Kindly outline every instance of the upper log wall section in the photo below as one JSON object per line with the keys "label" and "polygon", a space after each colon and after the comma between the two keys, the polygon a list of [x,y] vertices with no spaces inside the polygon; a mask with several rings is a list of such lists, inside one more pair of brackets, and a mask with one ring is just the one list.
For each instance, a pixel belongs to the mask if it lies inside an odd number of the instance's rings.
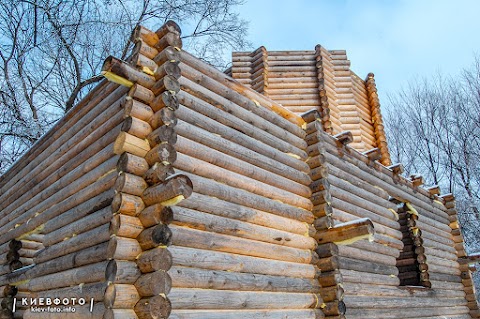
{"label": "upper log wall section", "polygon": [[[328,230],[337,224],[368,217],[374,224],[376,234],[371,242],[359,241],[347,246],[343,243],[336,244],[326,243],[316,248],[320,258],[319,267],[322,271],[320,282],[322,287],[321,292],[323,298],[333,298],[346,304],[346,318],[433,318],[442,315],[452,318],[470,318],[469,311],[474,305],[467,304],[464,288],[470,285],[462,280],[461,269],[456,257],[463,254],[463,245],[455,245],[455,213],[449,209],[448,196],[441,198],[420,187],[413,186],[412,182],[400,176],[397,167],[387,168],[323,132],[317,119],[318,130],[316,138],[310,137],[308,151],[310,158],[308,162],[313,172],[312,177],[314,185],[321,185],[314,194],[315,199],[313,212],[316,217],[315,226],[328,234]],[[400,287],[399,275],[405,280],[411,270],[417,275],[415,269],[405,269],[399,273],[404,265],[397,260],[400,254],[417,258],[418,264],[422,265],[420,279],[426,287]],[[399,224],[399,212],[394,202],[406,203],[414,217],[407,225],[417,236],[416,246],[403,246],[401,231],[406,224]]]}
{"label": "upper log wall section", "polygon": [[342,50],[329,51],[317,44],[315,50],[309,51],[267,51],[263,46],[252,52],[233,52],[232,57],[232,67],[227,71],[231,76],[243,84],[265,95],[295,113],[300,114],[315,109],[319,111],[321,115],[323,130],[330,134],[334,135],[344,131],[351,131],[353,135],[352,147],[362,152],[374,148],[380,148],[382,156],[381,162],[385,165],[391,165],[388,151],[374,78],[371,72],[364,81],[350,69],[350,62],[347,58],[346,52]]}

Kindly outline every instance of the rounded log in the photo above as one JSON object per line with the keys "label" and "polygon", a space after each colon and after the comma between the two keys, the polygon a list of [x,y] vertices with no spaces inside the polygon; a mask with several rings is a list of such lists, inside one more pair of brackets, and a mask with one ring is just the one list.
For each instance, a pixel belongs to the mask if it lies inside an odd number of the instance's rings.
{"label": "rounded log", "polygon": [[135,305],[134,309],[139,319],[164,319],[168,318],[172,310],[172,306],[170,300],[166,297],[159,295],[149,298],[143,298]]}
{"label": "rounded log", "polygon": [[135,83],[130,89],[128,94],[128,98],[131,98],[148,104],[152,102],[154,100],[155,96],[151,90],[142,86],[137,83]]}
{"label": "rounded log", "polygon": [[148,250],[160,246],[167,246],[171,244],[172,238],[172,232],[168,226],[163,224],[159,224],[159,225],[148,228],[144,230],[138,235],[137,240],[143,251]]}
{"label": "rounded log", "polygon": [[168,126],[164,125],[159,127],[148,135],[147,138],[149,142],[152,147],[158,144],[164,143],[168,143],[173,145],[176,143],[177,139],[177,134],[174,129],[170,126]]}
{"label": "rounded log", "polygon": [[175,76],[170,75],[166,75],[162,78],[161,78],[155,82],[151,87],[150,85],[152,92],[156,95],[158,95],[165,91],[169,91],[173,93],[178,93],[180,90],[180,84]]}
{"label": "rounded log", "polygon": [[169,270],[172,266],[172,256],[168,249],[164,247],[159,247],[146,251],[145,251],[138,256],[137,263],[139,269],[144,273],[148,273],[158,271],[165,271]]}
{"label": "rounded log", "polygon": [[154,78],[155,77],[157,81],[166,76],[171,76],[176,79],[179,79],[181,76],[181,71],[179,66],[178,65],[179,61],[167,61],[161,65],[158,66],[154,74]]}
{"label": "rounded log", "polygon": [[128,215],[132,216],[136,216],[146,207],[141,197],[124,193],[117,193],[114,198],[112,202],[111,207],[113,213],[119,213]]}
{"label": "rounded log", "polygon": [[145,158],[147,162],[150,166],[152,166],[156,163],[170,164],[175,162],[177,155],[174,147],[170,144],[159,144],[151,149],[145,156]]}
{"label": "rounded log", "polygon": [[138,156],[128,153],[123,153],[120,157],[117,163],[117,171],[124,172],[139,176],[142,176],[149,168],[148,164],[143,157]]}
{"label": "rounded log", "polygon": [[155,97],[151,103],[150,104],[151,107],[154,112],[157,112],[163,108],[168,108],[173,111],[178,109],[179,107],[179,102],[176,96],[172,92],[168,91],[166,91]]}
{"label": "rounded log", "polygon": [[180,61],[180,56],[179,52],[176,48],[169,46],[171,47],[166,47],[165,49],[158,53],[154,60],[158,65],[161,65],[169,61]]}
{"label": "rounded log", "polygon": [[115,185],[115,190],[120,193],[120,192],[130,194],[130,195],[141,196],[146,188],[148,187],[147,183],[145,182],[143,178],[129,173],[120,172],[120,173],[116,180]]}
{"label": "rounded log", "polygon": [[122,126],[121,130],[139,138],[145,139],[152,131],[150,124],[140,119],[133,117],[130,116],[126,117],[122,125]]}
{"label": "rounded log", "polygon": [[105,291],[104,304],[106,308],[129,309],[133,308],[140,299],[140,297],[134,285],[126,284],[110,284]]}
{"label": "rounded log", "polygon": [[155,204],[148,207],[141,212],[138,216],[140,220],[144,227],[150,227],[159,224],[168,224],[172,222],[173,218],[173,213],[171,207],[165,207],[160,204]]}
{"label": "rounded log", "polygon": [[137,290],[141,297],[145,297],[163,294],[166,295],[169,293],[172,287],[172,280],[170,276],[166,271],[160,270],[141,275],[135,283]]}
{"label": "rounded log", "polygon": [[158,111],[150,118],[149,123],[151,125],[152,129],[156,129],[164,125],[167,126],[174,127],[177,123],[177,118],[173,110],[165,107],[166,108],[162,108]]}
{"label": "rounded log", "polygon": [[135,260],[138,255],[143,251],[141,247],[136,239],[122,237],[112,236],[108,244],[107,252],[106,257],[107,259],[128,260]]}
{"label": "rounded log", "polygon": [[135,238],[142,232],[144,228],[142,224],[139,219],[139,218],[127,215],[121,214],[117,214],[111,219],[110,226],[110,234],[129,238]]}
{"label": "rounded log", "polygon": [[192,182],[188,176],[181,174],[175,174],[177,175],[170,176],[164,183],[149,187],[143,193],[142,197],[145,203],[149,205],[160,203],[165,206],[165,202],[167,202],[171,200],[180,196],[183,196],[184,199],[189,197],[193,191],[193,187]]}
{"label": "rounded log", "polygon": [[143,176],[144,180],[150,185],[154,185],[160,183],[165,182],[167,178],[175,174],[175,172],[171,164],[155,163]]}

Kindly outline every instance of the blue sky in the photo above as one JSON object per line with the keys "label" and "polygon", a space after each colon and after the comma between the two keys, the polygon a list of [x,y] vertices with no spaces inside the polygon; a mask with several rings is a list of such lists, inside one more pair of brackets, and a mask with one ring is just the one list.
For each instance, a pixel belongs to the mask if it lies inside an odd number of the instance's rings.
{"label": "blue sky", "polygon": [[263,44],[268,50],[313,50],[317,43],[330,50],[345,49],[350,60],[353,71],[363,78],[370,72],[375,73],[381,101],[386,106],[387,94],[407,86],[409,82],[433,75],[437,72],[454,75],[473,63],[475,54],[480,55],[480,1],[407,0],[403,1],[333,0],[248,0],[239,9],[242,18],[250,21],[249,33],[248,37],[255,49]]}

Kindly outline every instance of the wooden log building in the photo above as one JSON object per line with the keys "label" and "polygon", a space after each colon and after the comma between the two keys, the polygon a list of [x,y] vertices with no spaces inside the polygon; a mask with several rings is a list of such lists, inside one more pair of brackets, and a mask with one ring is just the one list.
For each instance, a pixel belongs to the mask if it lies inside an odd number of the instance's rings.
{"label": "wooden log building", "polygon": [[136,46],[127,62],[111,57],[105,61],[102,72],[105,78],[0,178],[0,318],[60,318],[54,309],[39,313],[38,308],[60,308],[65,318],[145,319],[150,318],[196,319],[377,318],[457,319],[480,318],[457,217],[453,194],[440,195],[438,187],[422,188],[422,176],[402,177],[402,165],[390,161],[373,73],[363,80],[351,71],[345,51],[329,51],[319,45],[312,51],[269,52],[263,47],[251,52],[233,52],[233,67],[224,74],[181,49],[181,29],[170,20],[155,32],[139,26],[131,36]]}

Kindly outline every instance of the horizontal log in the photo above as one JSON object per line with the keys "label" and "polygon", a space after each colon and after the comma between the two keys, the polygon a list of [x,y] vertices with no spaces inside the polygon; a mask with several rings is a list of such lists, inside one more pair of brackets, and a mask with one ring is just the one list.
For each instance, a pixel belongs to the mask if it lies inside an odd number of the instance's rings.
{"label": "horizontal log", "polygon": [[[279,122],[279,126],[296,134],[299,136],[303,137],[300,126],[304,123],[301,117],[295,115],[285,110],[280,106],[270,101],[254,91],[249,89],[245,90],[245,88],[237,82],[233,80],[216,69],[200,61],[184,51],[180,52],[182,62],[196,68],[204,74],[218,81],[229,88],[235,91],[240,92],[248,99],[255,99],[261,103],[265,108],[264,112],[259,112],[259,115],[267,119],[272,119],[272,122]],[[258,107],[253,103],[249,103],[249,110],[254,111]],[[272,115],[265,116],[265,114],[268,109],[273,110]],[[277,121],[282,118],[284,118],[292,123],[289,123],[284,120]],[[273,116],[274,114],[278,116]]]}
{"label": "horizontal log", "polygon": [[172,127],[168,126],[161,126],[151,133],[149,134],[147,138],[151,146],[152,147],[158,144],[164,143],[175,144],[177,140],[177,135],[175,131]]}
{"label": "horizontal log", "polygon": [[110,80],[116,83],[126,86],[130,88],[134,84],[132,83],[137,83],[147,88],[151,88],[155,85],[155,80],[153,76],[148,75],[142,72],[135,69],[127,63],[116,58],[110,55],[104,62],[102,69],[102,75],[106,76]]}
{"label": "horizontal log", "polygon": [[173,213],[171,208],[167,206],[163,206],[162,204],[155,204],[148,207],[141,212],[138,216],[140,221],[145,228],[153,226],[159,224],[170,224],[173,219]]}
{"label": "horizontal log", "polygon": [[281,276],[273,276],[254,274],[250,274],[227,271],[209,270],[186,267],[175,266],[168,271],[172,279],[173,287],[223,290],[250,291],[292,292],[317,292],[320,288],[317,279],[293,278]]}
{"label": "horizontal log", "polygon": [[133,309],[106,309],[103,315],[103,319],[138,319],[137,315]]}
{"label": "horizontal log", "polygon": [[172,308],[170,300],[164,296],[158,295],[150,298],[149,297],[141,299],[134,307],[135,312],[139,319],[145,319],[158,318],[165,319],[169,317]]}
{"label": "horizontal log", "polygon": [[347,244],[358,240],[367,238],[372,241],[374,233],[374,227],[372,222],[368,219],[360,219],[354,221],[337,225],[333,228],[323,231],[317,232],[314,237],[320,245],[329,242],[340,244]]}
{"label": "horizontal log", "polygon": [[126,284],[109,284],[105,292],[104,302],[105,308],[122,309],[126,309],[133,308],[140,299],[140,297],[134,285]]}
{"label": "horizontal log", "polygon": [[28,283],[28,287],[29,291],[40,291],[82,284],[97,282],[105,280],[107,275],[106,271],[108,262],[106,260],[101,262],[75,268],[31,279]]}
{"label": "horizontal log", "polygon": [[191,197],[179,203],[178,206],[187,208],[237,220],[284,231],[291,233],[303,235],[308,234],[313,234],[314,230],[307,224],[296,220],[283,217],[238,204],[233,203],[216,198],[196,193],[193,193]]}
{"label": "horizontal log", "polygon": [[172,287],[172,279],[166,271],[159,270],[157,271],[148,273],[140,276],[135,283],[135,286],[138,292],[141,297],[145,297],[163,294],[168,295]]}
{"label": "horizontal log", "polygon": [[263,210],[280,216],[311,223],[313,220],[313,216],[309,211],[264,198],[264,197],[236,188],[208,179],[178,170],[179,172],[187,175],[192,181],[194,187],[194,191],[207,195],[215,197],[235,203],[248,206],[252,208]]}
{"label": "horizontal log", "polygon": [[125,152],[141,157],[145,157],[146,154],[150,151],[150,147],[148,142],[130,134],[123,132],[121,132],[118,136],[115,142],[114,147],[114,154],[121,154]]}
{"label": "horizontal log", "polygon": [[152,131],[152,128],[151,128],[149,123],[140,119],[131,116],[127,116],[124,121],[122,125],[122,131],[123,131],[139,138],[145,139]]}
{"label": "horizontal log", "polygon": [[215,251],[183,247],[174,245],[169,247],[173,260],[173,264],[177,266],[182,266],[206,269],[228,271],[279,276],[302,278],[315,278],[317,271],[315,266],[310,264],[302,264],[241,255]]}
{"label": "horizontal log", "polygon": [[131,238],[135,238],[142,232],[144,228],[142,224],[138,218],[133,216],[118,214],[111,218],[110,227],[109,231],[111,235],[115,235],[117,236]]}
{"label": "horizontal log", "polygon": [[107,281],[120,284],[134,284],[141,275],[141,272],[134,261],[110,260],[107,267],[106,273],[106,277]]}
{"label": "horizontal log", "polygon": [[[189,76],[185,78],[181,78],[182,91],[181,95],[185,101],[185,105],[188,106],[192,104],[192,97],[194,101],[199,99],[212,106],[230,113],[235,117],[237,124],[241,124],[242,131],[247,129],[255,131],[257,135],[261,136],[264,142],[286,153],[292,153],[305,160],[307,156],[304,150],[306,147],[306,142],[298,136],[304,135],[294,135],[278,126],[286,121],[280,119],[276,122],[270,122],[266,119],[271,117],[276,113],[270,112],[263,108],[258,106],[250,100],[246,99],[246,103],[255,105],[256,110],[261,110],[265,112],[265,117],[262,117],[254,112],[250,112],[238,105],[238,99],[236,103],[227,97],[230,95],[223,92],[233,93],[230,91],[221,91],[216,93],[208,90],[214,88],[216,82],[211,80],[208,87],[202,86]],[[186,67],[181,64],[182,74]],[[186,69],[193,71],[192,67]],[[244,97],[240,95],[244,100]]]}
{"label": "horizontal log", "polygon": [[171,47],[167,47],[161,51],[154,57],[154,61],[159,65],[163,65],[162,64],[167,62],[168,61],[179,61],[180,59],[179,51],[175,48],[170,46]]}
{"label": "horizontal log", "polygon": [[141,196],[144,191],[148,186],[142,177],[137,176],[129,173],[120,172],[116,180],[115,185],[115,190],[120,193],[125,193],[138,196]]}
{"label": "horizontal log", "polygon": [[125,260],[129,260],[133,261],[139,256],[142,251],[141,247],[136,239],[122,237],[112,236],[109,241],[108,244],[106,256],[107,259]]}
{"label": "horizontal log", "polygon": [[320,296],[310,293],[289,293],[253,292],[233,291],[217,290],[193,289],[173,288],[168,297],[172,304],[172,308],[177,309],[208,309],[213,307],[217,309],[248,308],[253,309],[297,309],[320,308],[322,302]]}
{"label": "horizontal log", "polygon": [[146,207],[141,197],[124,193],[117,193],[113,199],[111,206],[112,213],[118,213],[133,216],[137,216]]}
{"label": "horizontal log", "polygon": [[143,177],[147,183],[147,184],[152,185],[165,182],[168,177],[172,176],[175,172],[171,164],[165,164],[156,162],[152,167],[151,167],[147,170],[143,176]]}
{"label": "horizontal log", "polygon": [[103,302],[105,293],[107,286],[107,282],[101,282],[99,283],[91,283],[83,285],[77,285],[69,287],[58,289],[35,292],[34,291],[31,295],[32,298],[48,297],[52,297],[52,293],[56,296],[62,296],[62,298],[79,298],[79,295],[86,300],[90,300],[93,298],[95,302]]}
{"label": "horizontal log", "polygon": [[[196,230],[184,227],[173,225],[169,225],[172,232],[172,243],[173,245],[203,249],[209,249],[217,251],[239,254],[245,255],[299,263],[315,263],[317,258],[315,253],[313,253],[309,250],[303,250],[295,248],[282,246],[225,235],[209,232]],[[254,246],[255,250],[250,249]]]}
{"label": "horizontal log", "polygon": [[178,110],[179,106],[179,102],[177,96],[177,95],[172,92],[168,91],[165,91],[154,98],[150,104],[150,106],[154,112],[158,112],[164,108],[166,108],[172,111]]}
{"label": "horizontal log", "polygon": [[398,277],[394,277],[387,275],[375,274],[364,271],[360,272],[361,271],[348,270],[340,269],[339,271],[341,274],[344,282],[367,284],[378,284],[383,285],[398,286],[400,282]]}
{"label": "horizontal log", "polygon": [[[142,194],[142,198],[146,205],[151,205],[160,203],[165,206],[170,206],[169,201],[176,198],[182,197],[182,199],[188,198],[192,194],[193,190],[192,182],[188,176],[180,174],[178,174],[168,177],[164,183],[152,186],[147,188]],[[177,203],[172,203],[174,206]]]}
{"label": "horizontal log", "polygon": [[[178,134],[198,143],[205,145],[222,153],[236,158],[240,160],[259,167],[264,170],[286,178],[288,180],[297,182],[291,186],[295,189],[302,188],[296,184],[308,185],[311,181],[305,172],[308,171],[308,167],[294,158],[258,141],[254,138],[241,134],[237,131],[220,124],[215,121],[183,107],[177,111],[178,116],[182,119],[175,128]],[[196,127],[196,123],[200,123],[200,127]]]}
{"label": "horizontal log", "polygon": [[138,156],[128,153],[123,153],[120,157],[117,164],[117,171],[124,172],[139,176],[142,176],[149,168],[148,164],[143,157]]}
{"label": "horizontal log", "polygon": [[159,41],[159,37],[156,34],[156,33],[142,26],[138,25],[134,29],[131,35],[130,39],[133,43],[140,39],[146,42],[149,46],[154,47],[157,43]]}
{"label": "horizontal log", "polygon": [[[211,150],[196,143],[188,143],[188,140],[179,137],[178,145],[190,144],[196,148],[186,146],[178,147],[177,159],[174,164],[175,167],[185,171],[192,172],[198,175],[216,180],[221,183],[234,187],[290,205],[308,210],[312,209],[313,205],[309,198],[303,197],[273,186],[261,182],[259,176],[255,179],[245,176],[248,174],[241,171],[244,167],[234,159],[224,155],[222,153]],[[232,172],[231,168],[234,163],[238,163],[236,168],[240,173]],[[180,149],[193,155],[191,156],[180,153]],[[196,156],[204,158],[197,160]],[[272,175],[271,179],[275,178]]]}
{"label": "horizontal log", "polygon": [[[149,104],[152,102],[155,97],[152,91],[149,89],[142,86],[137,83],[135,83],[130,89],[127,97],[126,100],[130,97],[131,98],[140,101],[144,103]],[[124,104],[125,112],[129,110],[128,106]]]}
{"label": "horizontal log", "polygon": [[173,163],[176,159],[176,152],[174,148],[171,144],[159,144],[154,147],[149,151],[145,154],[145,158],[148,164],[151,166],[158,162],[159,163],[169,164]]}
{"label": "horizontal log", "polygon": [[42,243],[46,246],[51,246],[73,236],[76,236],[92,229],[100,226],[109,222],[113,216],[110,207],[106,207],[101,209],[65,226],[56,230],[46,234]]}
{"label": "horizontal log", "polygon": [[64,241],[58,243],[46,248],[38,253],[38,255],[34,258],[35,264],[43,263],[47,261],[61,256],[67,254],[74,252],[108,241],[110,237],[109,232],[109,224],[105,224],[100,226]]}
{"label": "horizontal log", "polygon": [[142,250],[148,250],[160,246],[165,246],[169,245],[172,241],[172,235],[173,237],[172,231],[168,226],[161,224],[153,227],[147,228],[140,233],[137,237],[137,240]]}
{"label": "horizontal log", "polygon": [[218,216],[182,207],[172,207],[173,215],[172,219],[174,225],[184,226],[196,229],[245,238],[274,244],[302,249],[315,249],[316,243],[313,238],[306,236],[287,232],[266,227],[255,225],[248,222],[243,222],[228,218]]}

